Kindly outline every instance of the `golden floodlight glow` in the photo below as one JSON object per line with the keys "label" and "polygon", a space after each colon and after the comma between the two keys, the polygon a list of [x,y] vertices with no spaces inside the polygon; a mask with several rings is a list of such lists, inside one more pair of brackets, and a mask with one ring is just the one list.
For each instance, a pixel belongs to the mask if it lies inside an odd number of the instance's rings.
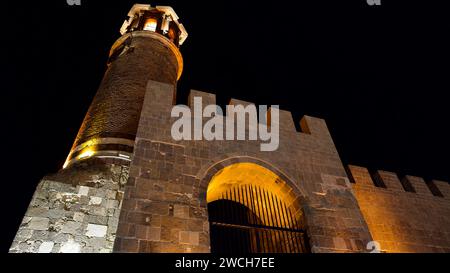
{"label": "golden floodlight glow", "polygon": [[[254,212],[262,215],[263,211],[267,215],[271,216],[278,213],[271,207],[267,207],[263,200],[256,190],[256,188],[263,190],[272,194],[288,207],[289,204],[294,204],[296,197],[291,194],[290,186],[279,176],[270,170],[254,163],[244,162],[230,165],[218,171],[213,177],[208,185],[206,198],[208,203],[210,203],[224,198],[225,192],[233,191],[240,188],[252,186],[253,190],[254,198],[252,202],[255,202]],[[249,205],[242,200],[237,201],[245,206]],[[271,224],[264,222],[271,217],[260,220],[265,224],[269,225]],[[283,222],[283,225],[287,226],[291,223]],[[287,217],[282,219],[287,219]]]}
{"label": "golden floodlight glow", "polygon": [[81,155],[78,155],[77,159],[83,159],[88,158],[94,155],[95,151],[91,148],[87,148],[83,150],[80,154]]}
{"label": "golden floodlight glow", "polygon": [[151,18],[147,19],[144,25],[143,31],[144,30],[151,31],[155,32],[157,27],[157,20],[154,18]]}
{"label": "golden floodlight glow", "polygon": [[[237,163],[226,167],[219,171],[211,180],[208,186],[207,193],[207,203],[220,199],[222,193],[237,185],[249,185],[258,186],[272,192],[274,195],[280,195],[282,184],[285,184],[283,180],[277,175],[271,171],[257,164],[244,162],[246,163]],[[279,182],[283,181],[283,183]]]}
{"label": "golden floodlight glow", "polygon": [[[80,159],[92,156],[89,151],[90,150],[94,153],[93,149],[88,147],[95,145],[99,143],[101,141],[98,139],[90,139],[90,140],[85,142],[81,145],[78,146],[75,150],[71,150],[71,151],[65,161],[62,168],[65,169],[69,164],[72,158],[71,158],[73,153],[79,151],[79,150],[83,150],[83,151],[78,157],[77,155],[77,159]],[[87,152],[87,153],[85,156],[84,153]]]}
{"label": "golden floodlight glow", "polygon": [[64,163],[63,168],[64,170],[68,165],[69,162],[68,157]]}

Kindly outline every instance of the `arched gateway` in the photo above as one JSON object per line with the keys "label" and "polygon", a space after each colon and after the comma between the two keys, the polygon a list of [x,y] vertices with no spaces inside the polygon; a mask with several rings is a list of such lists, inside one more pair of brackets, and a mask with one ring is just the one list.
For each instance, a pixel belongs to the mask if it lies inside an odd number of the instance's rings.
{"label": "arched gateway", "polygon": [[300,207],[298,194],[280,176],[268,169],[257,164],[248,162],[242,162],[229,165],[218,171],[211,179],[207,189],[208,215],[210,227],[210,234],[211,252],[216,253],[302,253],[310,251],[305,229],[304,215]]}

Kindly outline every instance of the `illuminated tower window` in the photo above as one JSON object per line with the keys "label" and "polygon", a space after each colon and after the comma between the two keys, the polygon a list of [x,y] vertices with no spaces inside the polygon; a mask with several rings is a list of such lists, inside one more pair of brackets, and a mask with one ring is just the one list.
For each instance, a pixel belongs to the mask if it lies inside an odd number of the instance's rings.
{"label": "illuminated tower window", "polygon": [[146,20],[144,26],[143,30],[150,31],[151,31],[155,32],[157,27],[157,20],[154,18],[150,18]]}

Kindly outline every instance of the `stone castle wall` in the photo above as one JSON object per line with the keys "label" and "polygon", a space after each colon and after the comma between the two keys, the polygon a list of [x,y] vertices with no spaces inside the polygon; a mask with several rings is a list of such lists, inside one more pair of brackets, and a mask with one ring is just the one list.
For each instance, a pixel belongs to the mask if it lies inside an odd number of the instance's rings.
{"label": "stone castle wall", "polygon": [[[210,252],[210,243],[206,193],[210,179],[225,167],[235,163],[248,162],[257,164],[271,171],[288,183],[282,190],[294,197],[289,205],[296,213],[303,212],[310,247],[313,252],[367,252],[367,242],[378,241],[382,252],[450,252],[450,184],[442,181],[433,181],[426,183],[421,177],[407,176],[400,180],[395,173],[380,171],[371,174],[366,168],[351,166],[345,171],[324,120],[305,116],[300,123],[302,132],[297,132],[290,113],[280,110],[280,148],[273,152],[260,152],[260,141],[174,141],[171,136],[171,126],[174,120],[170,116],[175,90],[173,85],[149,81],[141,114],[131,162],[118,159],[106,159],[94,158],[78,162],[59,172],[45,177],[39,184],[9,252],[50,252],[54,253],[83,252]],[[188,105],[192,105],[194,96],[202,97],[204,105],[215,104],[215,95],[191,90]],[[246,105],[250,103],[232,99],[229,104]]]}
{"label": "stone castle wall", "polygon": [[10,248],[10,252],[57,253],[77,253],[112,252],[123,196],[123,189],[128,177],[128,167],[121,162],[113,164],[101,160],[96,163],[91,161],[90,164],[82,163],[78,166],[72,166],[70,170],[63,170],[56,174],[43,178],[37,187],[28,209]]}
{"label": "stone castle wall", "polygon": [[[295,193],[306,218],[306,228],[313,252],[363,252],[368,242],[372,239],[340,159],[324,120],[305,116],[301,122],[302,133],[297,132],[290,112],[280,110],[280,148],[273,152],[260,152],[260,141],[174,141],[171,136],[171,126],[174,120],[170,117],[175,89],[172,85],[149,81],[138,129],[133,158],[130,167],[130,177],[125,188],[125,193],[114,250],[120,252],[209,252],[210,248],[206,193],[210,178],[223,167],[238,162],[254,162],[286,178],[290,190]],[[191,91],[189,106],[192,105],[193,97],[198,96],[202,97],[204,105],[215,104],[215,95],[196,91]],[[232,99],[229,103],[235,105],[248,103]]]}
{"label": "stone castle wall", "polygon": [[[352,186],[364,217],[374,240],[380,243],[381,250],[387,252],[450,252],[450,183],[432,180],[426,184],[423,178],[412,176],[406,176],[401,181],[395,172],[377,171],[372,176],[366,168],[355,166],[349,166],[349,174],[355,182]],[[434,194],[429,190],[434,188]]]}
{"label": "stone castle wall", "polygon": [[[231,164],[246,162],[255,163],[275,173],[287,183],[283,190],[294,197],[289,206],[297,213],[303,213],[307,235],[313,252],[368,252],[367,244],[372,241],[378,242],[382,252],[450,252],[450,184],[442,181],[432,181],[427,184],[421,177],[407,176],[401,180],[395,173],[380,171],[372,174],[364,167],[349,166],[347,173],[342,164],[324,120],[305,116],[300,123],[302,132],[296,131],[290,112],[280,110],[280,148],[273,152],[260,152],[260,141],[174,141],[171,136],[171,126],[174,120],[170,116],[175,90],[173,85],[150,81],[147,87],[131,162],[118,159],[106,159],[94,158],[78,162],[59,172],[45,177],[39,184],[9,252],[50,252],[54,253],[83,252],[210,252],[210,239],[206,195],[208,183],[215,174]],[[215,95],[192,90],[187,105],[192,105],[194,96],[202,97],[204,105],[215,104]],[[229,104],[246,105],[250,103],[232,99]]]}

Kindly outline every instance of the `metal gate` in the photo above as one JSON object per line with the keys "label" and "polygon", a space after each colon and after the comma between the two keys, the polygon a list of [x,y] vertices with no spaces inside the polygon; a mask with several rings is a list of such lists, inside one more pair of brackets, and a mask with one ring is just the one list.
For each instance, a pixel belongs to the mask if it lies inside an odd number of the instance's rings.
{"label": "metal gate", "polygon": [[211,244],[211,253],[241,254],[250,253],[300,253],[309,252],[308,240],[306,238],[306,234],[285,204],[277,196],[266,190],[256,186],[248,185],[238,185],[226,191],[222,194],[221,198],[208,204],[208,211],[210,224]]}

